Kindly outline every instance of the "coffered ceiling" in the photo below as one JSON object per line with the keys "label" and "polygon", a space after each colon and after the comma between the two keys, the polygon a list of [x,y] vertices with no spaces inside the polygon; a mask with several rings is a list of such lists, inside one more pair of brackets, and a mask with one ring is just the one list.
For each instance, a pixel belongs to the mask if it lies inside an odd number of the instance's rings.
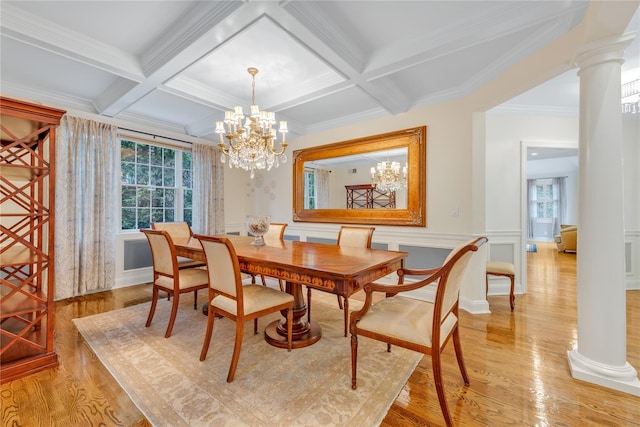
{"label": "coffered ceiling", "polygon": [[[277,120],[287,120],[292,135],[301,135],[375,117],[402,113],[414,108],[462,97],[581,23],[589,3],[581,0],[547,1],[116,1],[1,1],[1,77],[2,95],[37,101],[59,107],[114,117],[147,128],[213,139],[214,121],[222,119],[225,110],[241,104],[246,110],[251,102],[251,77],[246,71],[249,66],[259,68],[255,89],[256,103],[263,109],[277,112]],[[575,70],[568,78],[576,86]]]}

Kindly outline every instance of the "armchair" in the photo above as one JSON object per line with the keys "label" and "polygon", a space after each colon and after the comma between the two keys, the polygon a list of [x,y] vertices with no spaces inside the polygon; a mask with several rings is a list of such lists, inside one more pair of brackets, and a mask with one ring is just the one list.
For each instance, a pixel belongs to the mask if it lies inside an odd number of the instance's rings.
{"label": "armchair", "polygon": [[560,235],[555,238],[557,246],[559,252],[577,252],[577,226],[573,225],[568,226],[566,225],[561,226]]}
{"label": "armchair", "polygon": [[[366,284],[363,289],[366,294],[364,306],[360,311],[352,312],[350,322],[352,365],[352,388],[356,390],[358,336],[364,336],[387,343],[387,351],[390,351],[392,344],[426,354],[431,355],[435,383],[438,397],[447,427],[453,424],[447,405],[440,362],[441,352],[452,337],[458,363],[465,385],[470,384],[464,363],[458,330],[458,312],[459,290],[472,254],[488,240],[484,236],[460,245],[452,251],[440,268],[422,270],[402,268],[398,270],[399,285],[384,285],[373,283]],[[434,303],[397,295],[423,287],[433,283],[438,283]],[[412,284],[404,284],[405,275],[429,276]],[[373,292],[386,292],[386,298],[372,305]]]}

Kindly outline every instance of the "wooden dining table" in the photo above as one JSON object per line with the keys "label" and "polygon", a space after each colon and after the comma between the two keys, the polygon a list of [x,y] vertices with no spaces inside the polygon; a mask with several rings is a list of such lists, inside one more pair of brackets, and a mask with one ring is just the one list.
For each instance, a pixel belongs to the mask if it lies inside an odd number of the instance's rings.
{"label": "wooden dining table", "polygon": [[[305,314],[307,310],[302,289],[302,285],[344,297],[352,294],[354,290],[394,272],[403,265],[408,252],[360,248],[341,247],[337,245],[297,241],[282,240],[274,241],[268,240],[264,246],[254,246],[250,244],[255,240],[249,236],[226,235],[233,245],[237,254],[241,272],[266,276],[284,280],[286,284],[286,291],[294,296],[293,331],[293,348],[302,348],[313,344],[321,338],[322,332],[320,325],[312,319],[307,321]],[[199,241],[193,237],[188,239],[173,239],[177,256],[206,261],[202,247]],[[281,319],[273,322],[265,329],[265,339],[270,344],[279,347],[287,348],[287,331],[286,316]]]}

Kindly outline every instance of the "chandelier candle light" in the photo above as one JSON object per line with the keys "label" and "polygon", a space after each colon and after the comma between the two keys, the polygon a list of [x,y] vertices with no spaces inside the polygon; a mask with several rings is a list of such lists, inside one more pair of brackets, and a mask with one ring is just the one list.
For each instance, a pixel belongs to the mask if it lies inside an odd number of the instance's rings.
{"label": "chandelier candle light", "polygon": [[[259,70],[252,67],[247,70],[252,77],[252,103],[250,107],[250,115],[245,119],[242,106],[235,106],[233,111],[229,110],[225,111],[224,121],[216,121],[216,131],[220,136],[219,146],[222,150],[221,160],[223,164],[228,156],[230,167],[236,166],[250,171],[250,178],[254,178],[256,169],[265,169],[270,170],[273,166],[278,167],[281,162],[285,163],[287,159],[285,152],[287,145],[286,141],[287,121],[280,121],[279,132],[283,135],[279,150],[276,150],[275,145],[277,141],[277,131],[273,126],[276,122],[274,112],[260,111],[259,107],[255,102],[255,76]],[[228,146],[224,143],[224,138],[228,139]]]}
{"label": "chandelier candle light", "polygon": [[[408,165],[405,163],[404,167],[402,167],[403,176],[400,180],[400,163],[395,161],[392,162],[388,160],[378,163],[376,167],[371,167],[372,184],[375,184],[377,189],[383,192],[394,192],[406,187],[407,183],[407,173]],[[376,170],[377,172],[377,178],[376,175]]]}

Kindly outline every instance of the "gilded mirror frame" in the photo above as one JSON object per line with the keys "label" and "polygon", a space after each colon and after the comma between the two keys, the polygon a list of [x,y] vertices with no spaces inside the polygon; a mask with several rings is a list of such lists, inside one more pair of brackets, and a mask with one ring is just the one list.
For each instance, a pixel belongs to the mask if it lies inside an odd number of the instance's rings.
{"label": "gilded mirror frame", "polygon": [[[293,222],[303,222],[380,225],[412,226],[425,227],[426,221],[426,126],[413,128],[299,150],[293,151]],[[407,185],[407,209],[390,209],[386,208],[366,209],[304,209],[304,163],[339,157],[396,149],[407,148],[407,160],[408,166]]]}

